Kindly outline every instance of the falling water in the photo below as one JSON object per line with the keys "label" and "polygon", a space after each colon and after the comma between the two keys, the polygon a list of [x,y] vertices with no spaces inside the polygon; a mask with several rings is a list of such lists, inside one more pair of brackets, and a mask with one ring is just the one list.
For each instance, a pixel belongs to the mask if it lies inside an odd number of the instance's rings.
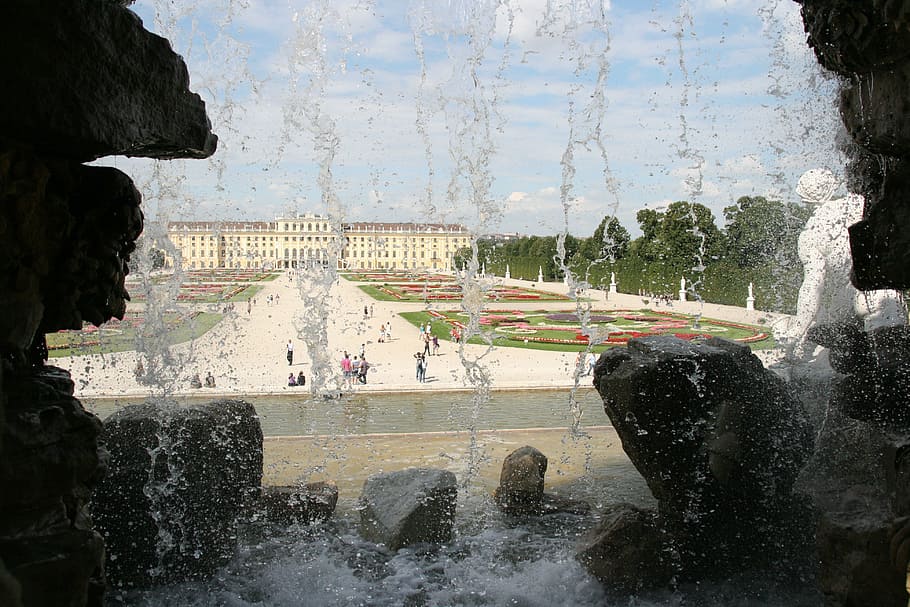
{"label": "falling water", "polygon": [[[146,329],[137,350],[146,367],[141,381],[163,397],[173,392],[198,359],[192,348],[176,351],[163,341],[164,312],[174,310],[181,274],[178,270],[165,282],[153,280],[148,254],[153,246],[178,256],[165,237],[167,220],[196,216],[222,217],[257,216],[256,202],[274,185],[286,208],[317,207],[328,216],[334,238],[323,263],[296,269],[291,276],[297,288],[295,337],[303,343],[312,369],[308,386],[313,395],[335,392],[341,384],[327,326],[336,321],[330,311],[344,307],[333,296],[345,225],[365,199],[392,207],[396,183],[419,184],[419,221],[468,222],[473,235],[471,258],[458,276],[468,320],[458,354],[466,383],[473,389],[467,421],[468,443],[461,481],[467,487],[486,457],[477,435],[477,415],[489,399],[492,373],[486,356],[494,349],[493,336],[478,323],[493,281],[481,275],[476,237],[497,231],[504,212],[504,195],[497,187],[498,154],[511,124],[505,108],[521,94],[509,79],[516,70],[548,59],[534,46],[542,40],[555,41],[561,61],[569,66],[559,153],[547,169],[558,167],[560,225],[556,259],[591,351],[600,336],[590,322],[588,270],[572,266],[566,247],[572,220],[581,206],[579,169],[594,157],[599,173],[597,217],[619,218],[627,187],[610,144],[611,132],[623,125],[612,123],[608,95],[617,27],[607,17],[615,9],[608,1],[547,2],[530,42],[516,39],[517,21],[531,7],[510,0],[413,0],[407,12],[407,37],[419,68],[407,104],[425,172],[421,175],[397,175],[382,156],[383,144],[372,141],[358,151],[358,136],[344,125],[346,103],[354,96],[370,115],[364,139],[383,136],[382,118],[401,109],[381,87],[391,79],[381,70],[358,63],[370,50],[357,39],[385,6],[379,2],[355,2],[349,6],[323,0],[274,8],[288,42],[271,62],[269,75],[259,77],[251,43],[242,42],[242,24],[255,25],[263,7],[241,1],[183,3],[152,1],[155,25],[187,59],[220,139],[220,152],[202,167],[182,161],[141,165],[134,161],[117,161],[134,176],[143,193],[145,212],[155,218],[146,229],[137,290],[146,296]],[[474,499],[472,516],[461,519],[455,543],[432,551],[406,550],[392,555],[358,538],[352,520],[344,517],[321,528],[254,529],[241,545],[239,556],[210,582],[186,584],[124,599],[130,604],[231,605],[609,604],[600,587],[573,559],[574,544],[594,517],[563,517],[509,524],[484,501]],[[697,41],[695,11],[687,0],[679,0],[672,53],[654,53],[681,80],[673,131],[675,159],[684,162],[683,192],[693,204],[704,196],[712,169],[703,132],[694,124],[707,110],[694,107],[704,87],[693,67],[692,48]],[[690,591],[707,604],[787,604],[790,592],[760,591],[739,579],[730,586]],[[586,444],[587,470],[593,455],[581,424],[585,412],[576,396],[583,368],[578,364],[567,400],[572,418],[566,442]],[[706,240],[691,210],[699,251],[689,289],[700,303]],[[640,606],[680,604],[681,596],[669,592],[631,599]],[[759,10],[769,30],[778,25],[774,17],[779,1]],[[486,340],[487,350],[474,355],[464,345],[472,335]],[[778,76],[770,92],[786,102],[787,82]],[[281,124],[263,125],[256,114],[277,110]],[[766,169],[784,189],[789,173],[779,166]],[[342,448],[325,438],[326,458],[343,458]],[[248,189],[238,192],[230,173],[248,174]],[[786,166],[789,140],[776,143],[779,163]],[[614,261],[614,241],[605,240],[601,259]],[[658,91],[641,104],[644,112],[658,108]],[[354,93],[345,89],[350,72],[359,75]],[[777,47],[774,66],[783,70],[784,47]],[[167,486],[154,486],[149,491],[166,500]],[[692,380],[698,390],[702,379],[696,368]],[[313,192],[318,201],[307,201],[302,191]],[[214,184],[206,191],[198,187],[200,180]],[[307,462],[310,471],[318,471],[320,462]],[[669,159],[662,171],[678,168]]]}

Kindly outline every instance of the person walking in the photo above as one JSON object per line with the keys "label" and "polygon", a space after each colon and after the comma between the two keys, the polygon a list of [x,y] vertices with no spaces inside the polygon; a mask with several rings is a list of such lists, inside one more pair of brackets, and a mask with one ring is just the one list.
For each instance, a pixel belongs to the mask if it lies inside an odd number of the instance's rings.
{"label": "person walking", "polygon": [[341,367],[344,381],[344,385],[349,388],[351,387],[351,377],[353,369],[353,366],[348,353],[345,350],[341,363]]}
{"label": "person walking", "polygon": [[367,373],[370,367],[370,366],[366,359],[362,357],[359,371],[358,378],[360,384],[367,384]]}
{"label": "person walking", "polygon": [[439,349],[440,346],[438,338],[438,336],[434,335],[433,335],[432,339],[433,355],[437,357]]}
{"label": "person walking", "polygon": [[423,365],[424,357],[423,353],[419,351],[413,355],[416,360],[416,380],[419,382],[423,382],[424,372],[424,367]]}
{"label": "person walking", "polygon": [[290,367],[293,363],[294,353],[294,347],[292,341],[288,339],[287,348],[286,346],[287,352],[287,358],[288,364]]}
{"label": "person walking", "polygon": [[431,338],[430,334],[425,332],[423,334],[424,348],[423,352],[424,356],[428,356],[430,354],[430,350]]}

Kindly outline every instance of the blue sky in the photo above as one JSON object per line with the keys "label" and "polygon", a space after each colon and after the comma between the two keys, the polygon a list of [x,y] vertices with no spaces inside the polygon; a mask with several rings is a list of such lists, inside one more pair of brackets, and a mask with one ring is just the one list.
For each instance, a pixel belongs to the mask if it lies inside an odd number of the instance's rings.
{"label": "blue sky", "polygon": [[616,215],[634,233],[636,211],[686,199],[707,204],[722,224],[721,209],[742,195],[766,195],[794,199],[795,182],[804,170],[822,165],[839,172],[843,162],[833,144],[838,121],[832,95],[833,83],[820,73],[805,43],[795,1],[699,0],[670,2],[517,0],[327,1],[199,0],[193,4],[140,0],[132,6],[148,28],[166,36],[189,63],[192,89],[204,97],[221,146],[210,161],[157,162],[140,159],[106,160],[131,174],[144,194],[146,215],[167,219],[268,219],[291,212],[327,212],[346,221],[456,221],[482,231],[588,235],[605,215]]}

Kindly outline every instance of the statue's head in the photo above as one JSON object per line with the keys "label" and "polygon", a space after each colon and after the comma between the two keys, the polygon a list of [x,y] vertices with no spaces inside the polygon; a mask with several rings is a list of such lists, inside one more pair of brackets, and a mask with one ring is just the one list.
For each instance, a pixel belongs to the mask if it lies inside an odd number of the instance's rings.
{"label": "statue's head", "polygon": [[831,200],[841,184],[837,177],[829,169],[812,169],[804,173],[799,180],[797,186],[796,191],[803,201],[810,204],[820,205]]}

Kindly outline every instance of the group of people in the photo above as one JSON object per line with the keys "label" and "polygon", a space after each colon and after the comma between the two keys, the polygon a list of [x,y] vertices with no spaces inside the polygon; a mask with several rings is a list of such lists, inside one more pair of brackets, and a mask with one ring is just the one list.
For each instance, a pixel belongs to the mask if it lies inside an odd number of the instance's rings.
{"label": "group of people", "polygon": [[417,381],[421,383],[425,383],[426,379],[427,364],[426,355],[422,352],[418,351],[414,356],[416,360],[416,377]]}
{"label": "group of people", "polygon": [[287,386],[306,386],[306,378],[302,370],[295,376],[292,371],[288,377]]}
{"label": "group of people", "polygon": [[[424,346],[423,351],[423,356],[438,355],[439,347],[440,347],[438,337],[432,334],[431,325],[429,321],[425,326],[420,324],[420,338]],[[432,348],[432,354],[431,351],[431,346]]]}
{"label": "group of people", "polygon": [[[211,371],[208,371],[205,378],[205,387],[210,388],[215,388],[216,384],[215,379]],[[197,373],[193,375],[190,381],[191,388],[202,388],[203,386],[202,380],[200,380],[199,374]]]}
{"label": "group of people", "polygon": [[368,371],[370,368],[370,363],[366,360],[365,353],[365,344],[362,344],[359,355],[355,355],[352,360],[348,352],[344,351],[343,357],[341,361],[341,368],[345,386],[350,388],[355,381],[361,384],[366,384]]}
{"label": "group of people", "polygon": [[391,323],[388,327],[383,323],[380,328],[379,335],[379,340],[378,338],[379,343],[383,343],[386,341],[391,341]]}

